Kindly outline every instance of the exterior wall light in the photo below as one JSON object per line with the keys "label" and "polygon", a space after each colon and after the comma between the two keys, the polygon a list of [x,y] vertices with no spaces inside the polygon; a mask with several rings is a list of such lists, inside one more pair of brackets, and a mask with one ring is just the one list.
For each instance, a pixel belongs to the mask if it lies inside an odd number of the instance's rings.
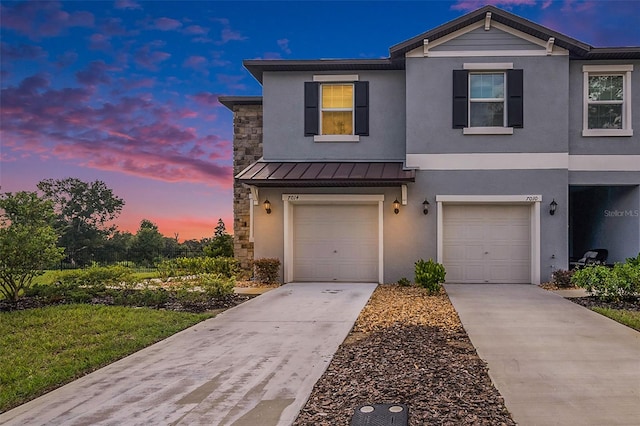
{"label": "exterior wall light", "polygon": [[400,202],[396,198],[393,203],[394,213],[397,214],[399,213]]}
{"label": "exterior wall light", "polygon": [[422,203],[423,207],[423,214],[426,215],[428,214],[429,210],[428,211],[429,205],[431,203],[429,203],[426,198],[425,201]]}
{"label": "exterior wall light", "polygon": [[554,201],[556,200],[554,198],[550,204],[550,208],[549,213],[550,215],[554,215],[558,204]]}
{"label": "exterior wall light", "polygon": [[265,210],[267,214],[271,214],[271,204],[269,200],[267,199],[266,199],[263,204]]}

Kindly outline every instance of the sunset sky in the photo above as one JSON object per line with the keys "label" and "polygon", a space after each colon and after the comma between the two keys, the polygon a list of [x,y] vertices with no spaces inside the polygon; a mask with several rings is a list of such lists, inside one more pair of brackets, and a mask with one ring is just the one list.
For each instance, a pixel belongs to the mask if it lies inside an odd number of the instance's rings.
{"label": "sunset sky", "polygon": [[126,204],[117,223],[119,229],[135,233],[143,217],[153,221],[167,237],[178,233],[180,240],[212,236],[218,218],[222,218],[232,233],[232,113],[217,102],[218,95],[261,95],[261,87],[242,66],[242,59],[384,58],[391,46],[490,3],[596,47],[640,45],[640,1],[536,1],[532,0],[456,1],[259,2],[151,1],[118,0],[114,1],[0,2],[0,90],[0,192],[35,190],[37,181],[50,178],[76,177],[85,181],[103,180]]}

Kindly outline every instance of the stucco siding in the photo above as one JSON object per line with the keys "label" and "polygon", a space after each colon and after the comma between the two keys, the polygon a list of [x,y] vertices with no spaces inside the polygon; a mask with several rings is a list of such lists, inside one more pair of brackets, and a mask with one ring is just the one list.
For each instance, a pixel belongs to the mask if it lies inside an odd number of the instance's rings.
{"label": "stucco siding", "polygon": [[360,81],[369,81],[369,136],[360,136],[360,142],[314,142],[314,137],[304,137],[304,83],[313,80],[313,72],[268,72],[264,74],[263,92],[264,96],[264,159],[271,161],[306,161],[335,160],[352,161],[365,160],[403,161],[405,152],[405,94],[404,75],[402,71],[365,72],[353,71],[348,74],[358,74]]}
{"label": "stucco siding", "polygon": [[542,47],[503,31],[496,28],[492,28],[488,31],[484,31],[484,26],[461,35],[447,42],[430,49],[434,51],[473,51],[496,50],[542,50]]}
{"label": "stucco siding", "polygon": [[[569,146],[570,153],[576,155],[592,155],[596,154],[621,155],[627,154],[640,155],[640,60],[619,61],[577,61],[571,61],[569,68]],[[583,124],[584,86],[583,65],[633,65],[634,69],[631,74],[632,128],[634,132],[633,136],[611,137],[604,137],[582,136]]]}
{"label": "stucco siding", "polygon": [[[514,153],[533,152],[539,153],[568,152],[567,132],[568,126],[568,57],[564,56],[541,57],[454,58],[408,58],[406,64],[407,82],[406,101],[407,121],[406,125],[407,153],[481,153],[504,152]],[[462,129],[452,129],[452,70],[463,69],[463,63],[513,63],[514,69],[524,69],[524,128],[514,130],[513,135],[463,135]]]}

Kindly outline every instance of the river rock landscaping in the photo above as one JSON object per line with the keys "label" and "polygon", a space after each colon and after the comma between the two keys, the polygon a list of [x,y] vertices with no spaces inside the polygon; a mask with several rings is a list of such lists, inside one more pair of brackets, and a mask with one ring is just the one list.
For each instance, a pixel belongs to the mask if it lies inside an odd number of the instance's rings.
{"label": "river rock landscaping", "polygon": [[402,403],[409,407],[409,425],[515,425],[499,393],[490,380],[485,362],[479,358],[446,294],[429,296],[423,288],[383,285],[377,289],[359,317],[351,333],[339,348],[325,373],[314,387],[311,395],[294,424],[300,426],[313,424],[330,426],[349,425],[355,409],[364,404]]}

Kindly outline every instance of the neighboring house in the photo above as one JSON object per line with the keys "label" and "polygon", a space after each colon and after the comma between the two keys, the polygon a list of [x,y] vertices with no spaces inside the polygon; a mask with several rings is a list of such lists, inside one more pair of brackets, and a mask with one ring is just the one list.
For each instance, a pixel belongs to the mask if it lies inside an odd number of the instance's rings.
{"label": "neighboring house", "polygon": [[390,58],[363,60],[247,60],[243,64],[263,86],[263,97],[220,97],[220,101],[234,112],[234,158],[236,181],[234,196],[236,252],[246,266],[251,258],[274,257],[282,260],[282,281],[348,281],[393,282],[402,277],[413,278],[415,260],[432,258],[446,265],[447,282],[474,283],[538,283],[547,281],[554,270],[568,268],[569,260],[592,248],[608,248],[610,262],[619,262],[640,252],[640,47],[596,48],[489,5],[390,48]]}

